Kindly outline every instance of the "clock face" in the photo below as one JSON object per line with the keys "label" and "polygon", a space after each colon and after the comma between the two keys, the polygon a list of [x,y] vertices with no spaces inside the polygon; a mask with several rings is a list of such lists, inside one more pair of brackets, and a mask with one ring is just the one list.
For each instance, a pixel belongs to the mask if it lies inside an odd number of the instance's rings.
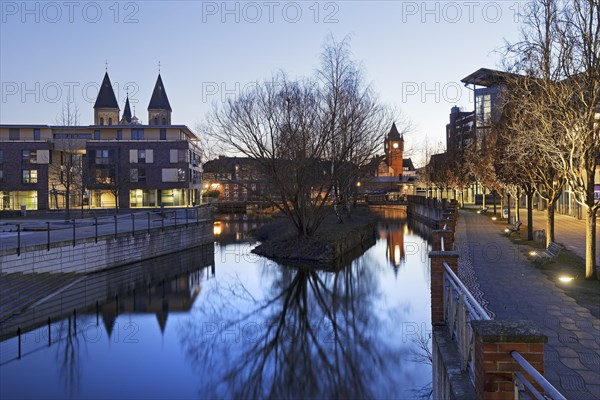
{"label": "clock face", "polygon": [[400,146],[399,145],[398,143],[393,143],[393,148],[396,149]]}

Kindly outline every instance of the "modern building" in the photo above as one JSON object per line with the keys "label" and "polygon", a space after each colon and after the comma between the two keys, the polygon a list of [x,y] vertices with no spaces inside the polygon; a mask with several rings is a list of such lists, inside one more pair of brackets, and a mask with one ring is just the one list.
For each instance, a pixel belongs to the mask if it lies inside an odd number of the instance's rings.
{"label": "modern building", "polygon": [[0,125],[0,210],[44,210],[83,207],[87,208],[189,206],[200,203],[202,173],[198,138],[186,125],[171,125],[171,107],[159,73],[148,107],[148,124],[143,124],[131,111],[128,97],[125,102],[122,116],[108,73],[105,73],[94,107],[94,125],[85,126],[17,125]]}

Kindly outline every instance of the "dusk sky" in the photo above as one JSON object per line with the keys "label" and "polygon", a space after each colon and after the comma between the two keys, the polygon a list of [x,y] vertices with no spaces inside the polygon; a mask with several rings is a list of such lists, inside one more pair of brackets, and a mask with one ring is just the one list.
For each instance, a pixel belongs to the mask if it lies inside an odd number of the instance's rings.
{"label": "dusk sky", "polygon": [[353,54],[365,69],[367,81],[374,86],[383,101],[399,109],[414,122],[415,130],[406,138],[407,148],[420,148],[426,136],[433,142],[443,142],[450,109],[454,104],[469,110],[473,109],[471,92],[459,80],[481,67],[498,68],[501,57],[495,50],[502,46],[504,38],[514,41],[519,30],[518,10],[526,4],[518,1],[412,2],[407,1],[257,2],[142,1],[137,2],[41,2],[1,1],[0,56],[0,79],[1,83],[0,124],[54,124],[62,104],[71,94],[79,107],[81,125],[93,123],[93,105],[106,65],[122,110],[128,88],[131,102],[143,123],[147,122],[147,107],[156,78],[160,61],[162,78],[173,110],[173,124],[187,124],[198,136],[203,133],[197,128],[212,104],[240,92],[254,81],[267,78],[280,69],[295,77],[311,75],[318,64],[320,51],[329,34],[340,40],[349,35]]}

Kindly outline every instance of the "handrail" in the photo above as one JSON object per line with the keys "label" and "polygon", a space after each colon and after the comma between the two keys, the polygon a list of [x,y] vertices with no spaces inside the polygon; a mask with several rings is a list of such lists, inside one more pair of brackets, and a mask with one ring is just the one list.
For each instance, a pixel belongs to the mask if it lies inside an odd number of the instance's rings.
{"label": "handrail", "polygon": [[448,274],[452,279],[456,285],[460,288],[461,292],[466,296],[469,302],[475,309],[479,315],[483,320],[491,320],[491,318],[485,310],[473,296],[463,283],[460,280],[456,274],[452,270],[446,262],[443,263],[445,269]]}
{"label": "handrail", "polygon": [[[513,350],[510,354],[517,363],[522,367],[525,372],[529,374],[540,387],[545,391],[546,395],[551,397],[552,400],[566,400],[566,397],[564,396],[549,382],[518,352]],[[532,394],[538,398],[543,398],[535,388],[525,379],[521,379],[522,383],[530,390]]]}

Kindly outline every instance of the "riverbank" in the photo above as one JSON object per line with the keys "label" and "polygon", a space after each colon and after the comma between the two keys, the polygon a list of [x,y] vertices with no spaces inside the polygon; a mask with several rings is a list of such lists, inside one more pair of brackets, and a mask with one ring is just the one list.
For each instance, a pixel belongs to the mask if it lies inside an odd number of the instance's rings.
{"label": "riverbank", "polygon": [[365,207],[354,209],[351,218],[344,218],[344,223],[339,223],[333,213],[327,216],[315,234],[309,238],[299,238],[291,222],[286,218],[279,218],[265,225],[256,232],[256,237],[263,243],[254,249],[253,253],[270,258],[275,259],[298,261],[307,261],[322,264],[332,264],[346,254],[363,246],[372,245],[376,236],[376,226],[378,218]]}

